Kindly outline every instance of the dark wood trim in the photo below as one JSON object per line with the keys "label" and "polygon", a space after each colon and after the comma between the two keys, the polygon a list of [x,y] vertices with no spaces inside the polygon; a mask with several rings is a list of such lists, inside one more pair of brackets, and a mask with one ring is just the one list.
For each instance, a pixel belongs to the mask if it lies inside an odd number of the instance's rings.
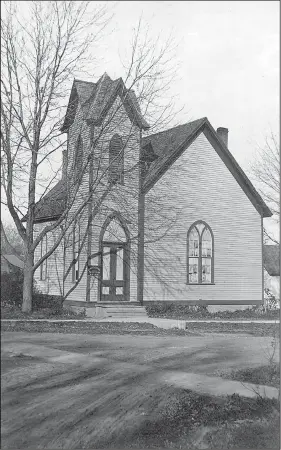
{"label": "dark wood trim", "polygon": [[[200,285],[214,285],[214,236],[213,232],[211,228],[205,221],[201,220],[196,220],[189,228],[187,234],[187,248],[186,259],[187,275],[186,284],[195,286]],[[194,258],[198,258],[198,283],[189,283],[189,259],[193,257],[190,257],[189,256],[189,237],[190,233],[195,226],[199,239],[199,256]],[[202,257],[202,238],[203,234],[206,229],[209,230],[212,238],[212,257]],[[211,283],[202,283],[202,258],[211,259]],[[204,227],[200,235],[197,225],[203,223]]]}
{"label": "dark wood trim", "polygon": [[89,163],[89,191],[88,214],[88,225],[87,254],[87,258],[86,293],[86,300],[88,303],[91,299],[91,276],[89,272],[88,268],[91,263],[92,245],[92,239],[93,231],[92,227],[93,223],[92,217],[93,211],[93,197],[92,193],[93,181],[93,156],[91,152],[94,135],[94,127],[90,126],[90,151],[89,158],[90,156]]}
{"label": "dark wood trim", "polygon": [[261,244],[262,254],[261,259],[262,257],[262,300],[263,304],[265,303],[264,292],[264,252],[263,235],[263,218],[261,215]]}
{"label": "dark wood trim", "polygon": [[144,306],[146,305],[159,303],[173,303],[181,305],[207,305],[205,306],[212,305],[261,305],[263,304],[262,300],[255,300],[257,301],[252,300],[246,301],[232,300],[189,300],[183,301],[185,300],[179,301],[156,301],[151,300],[153,301],[144,301]]}
{"label": "dark wood trim", "polygon": [[[124,278],[124,301],[129,301],[130,297],[130,234],[127,226],[125,221],[120,213],[114,210],[107,218],[102,226],[99,238],[99,265],[101,269],[100,272],[100,276],[98,279],[98,302],[101,302],[103,298],[102,291],[103,268],[102,261],[102,255],[103,247],[104,243],[103,238],[106,229],[112,220],[115,219],[119,222],[124,231],[126,237],[126,241],[123,246],[124,250],[123,258],[125,263],[124,268],[125,270],[123,274]],[[117,242],[113,243],[116,244]]]}
{"label": "dark wood trim", "polygon": [[144,276],[144,238],[145,216],[145,196],[143,192],[143,182],[145,171],[145,163],[142,157],[142,149],[141,145],[142,137],[142,133],[140,130],[140,139],[139,162],[139,180],[138,203],[138,247],[137,270],[137,300],[141,306],[143,303]]}
{"label": "dark wood trim", "polygon": [[231,153],[221,140],[209,122],[204,127],[203,132],[205,136],[209,141],[228,169],[240,186],[260,215],[266,217],[271,217],[272,213],[271,212],[244,172],[235,159]]}
{"label": "dark wood trim", "polygon": [[221,140],[207,118],[204,118],[204,120],[191,134],[178,149],[172,152],[165,162],[157,168],[153,176],[144,185],[144,192],[147,193],[168,169],[195,140],[202,132],[214,148],[247,196],[260,215],[264,217],[271,217],[272,213],[252,184],[229,150]]}
{"label": "dark wood trim", "polygon": [[175,152],[171,153],[170,157],[166,160],[164,164],[159,166],[156,170],[156,171],[153,177],[147,182],[143,184],[143,190],[145,194],[151,189],[168,169],[181,155],[195,140],[199,135],[202,131],[202,124],[200,124],[195,130],[184,142]]}

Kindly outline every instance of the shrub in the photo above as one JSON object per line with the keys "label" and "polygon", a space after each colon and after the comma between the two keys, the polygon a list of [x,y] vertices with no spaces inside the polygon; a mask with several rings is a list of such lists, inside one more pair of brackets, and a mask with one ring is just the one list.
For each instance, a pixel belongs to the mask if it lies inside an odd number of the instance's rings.
{"label": "shrub", "polygon": [[22,303],[23,279],[23,274],[21,270],[10,273],[1,273],[1,306],[13,306],[20,307]]}
{"label": "shrub", "polygon": [[186,316],[205,317],[209,316],[210,314],[208,310],[206,305],[195,305],[197,306],[180,304],[165,302],[159,302],[146,305],[146,311],[150,317],[170,317],[174,318]]}
{"label": "shrub", "polygon": [[[20,270],[14,273],[5,273],[1,274],[1,306],[6,307],[14,307],[21,308],[22,304],[23,280],[23,274]],[[46,309],[50,309],[54,315],[62,312],[62,297],[58,296],[54,296],[43,294],[39,290],[34,283],[33,296],[33,310]]]}

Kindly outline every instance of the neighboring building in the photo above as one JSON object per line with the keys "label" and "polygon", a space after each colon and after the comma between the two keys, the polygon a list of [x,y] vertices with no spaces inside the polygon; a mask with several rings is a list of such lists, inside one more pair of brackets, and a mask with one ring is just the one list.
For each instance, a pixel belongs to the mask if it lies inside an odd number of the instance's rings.
{"label": "neighboring building", "polygon": [[2,254],[1,257],[1,273],[10,273],[18,271],[19,269],[23,269],[24,264],[22,260],[17,256],[13,254]]}
{"label": "neighboring building", "polygon": [[[131,306],[156,301],[176,301],[191,304],[203,304],[226,308],[244,307],[263,303],[263,276],[262,243],[263,218],[273,215],[228,149],[228,130],[224,128],[214,129],[206,117],[159,133],[149,135],[149,126],[140,111],[134,92],[126,90],[122,79],[112,81],[105,73],[97,83],[74,80],[62,132],[67,133],[67,149],[63,155],[63,178],[36,206],[36,233],[62,215],[67,203],[72,205],[66,221],[71,221],[72,212],[85,202],[78,221],[72,224],[64,240],[53,255],[39,267],[36,273],[37,284],[44,293],[64,295],[80,281],[67,298],[67,304],[88,307],[120,302]],[[45,253],[56,237],[50,233],[37,249],[36,259]],[[91,144],[96,148],[85,170]],[[89,185],[96,186],[91,200],[89,196]],[[90,213],[94,214],[92,226],[87,226]],[[96,182],[101,175],[103,183]]]}
{"label": "neighboring building", "polygon": [[265,279],[265,288],[268,288],[271,293],[275,296],[277,300],[280,300],[280,249],[279,245],[264,245],[264,257]]}

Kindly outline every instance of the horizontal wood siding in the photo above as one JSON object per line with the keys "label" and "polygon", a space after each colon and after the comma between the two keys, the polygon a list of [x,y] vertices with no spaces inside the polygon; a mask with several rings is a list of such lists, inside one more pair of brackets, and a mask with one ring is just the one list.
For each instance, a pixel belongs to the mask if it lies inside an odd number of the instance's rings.
{"label": "horizontal wood siding", "polygon": [[[93,219],[91,251],[92,255],[99,252],[99,242],[102,226],[109,215],[114,211],[119,212],[125,221],[129,230],[130,235],[133,239],[131,246],[130,289],[130,300],[136,301],[137,284],[136,269],[137,265],[136,260],[137,219],[138,181],[138,165],[140,141],[138,128],[131,123],[124,108],[120,104],[119,96],[108,112],[107,117],[111,117],[109,124],[102,132],[94,152],[93,164],[94,180],[101,178],[102,182],[97,183],[93,197],[93,208],[97,205],[99,200],[107,185],[107,170],[109,158],[109,142],[114,134],[118,133],[126,144],[124,162],[124,185],[117,185],[106,197],[99,208],[99,212]],[[78,109],[74,122],[70,128],[69,133],[68,162],[68,179],[72,179],[74,153],[77,140],[80,132],[83,139],[84,164],[89,153],[91,134],[96,138],[100,133],[101,127],[96,127],[91,130],[91,125],[87,125],[82,116],[81,110]],[[89,190],[89,172],[87,171],[84,176],[74,203],[69,215],[71,221],[71,213],[76,211],[80,204],[87,197]],[[72,293],[68,296],[68,300],[75,301],[86,301],[86,272],[82,280]],[[90,284],[90,301],[98,301],[98,280],[92,276]],[[88,208],[87,206],[80,221],[82,236],[87,232]],[[80,256],[80,268],[86,263],[87,259],[87,240]],[[71,271],[65,282],[65,290],[70,289],[73,285]],[[66,250],[66,269],[72,261],[72,251]],[[97,256],[93,264],[100,263]]]}
{"label": "horizontal wood siding", "polygon": [[[34,275],[35,285],[42,293],[50,295],[63,295],[63,240],[59,245],[52,255],[48,257],[46,261],[47,267],[47,273],[46,280],[40,280],[40,267],[36,270]],[[52,247],[57,240],[58,236],[58,232],[55,230],[52,232],[47,233],[47,240],[48,250]],[[46,223],[36,224],[34,228],[34,236],[35,240],[38,235],[44,228],[53,222],[44,222]],[[35,264],[41,257],[41,244],[40,242],[35,251]]]}
{"label": "horizontal wood siding", "polygon": [[[162,226],[163,238],[159,241],[145,245],[145,284],[144,301],[199,301],[224,303],[233,301],[242,303],[262,301],[262,276],[261,219],[256,210],[203,133],[199,136],[162,177],[146,196],[146,223],[145,232],[146,242],[151,240],[151,216],[155,227],[161,235],[161,223],[170,219],[171,223],[165,233]],[[214,235],[214,285],[187,285],[187,266],[186,243],[188,229],[196,220],[204,220],[211,228]],[[155,198],[158,203],[158,210],[162,214],[157,216],[155,205]]]}

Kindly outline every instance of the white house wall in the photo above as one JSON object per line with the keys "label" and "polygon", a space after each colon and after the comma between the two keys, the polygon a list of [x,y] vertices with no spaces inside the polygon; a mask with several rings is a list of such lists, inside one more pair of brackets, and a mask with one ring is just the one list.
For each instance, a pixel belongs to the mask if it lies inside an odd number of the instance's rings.
{"label": "white house wall", "polygon": [[[202,132],[198,137],[162,177],[146,196],[146,222],[150,218],[150,198],[162,199],[161,215],[168,218],[170,208],[174,208],[172,214],[178,217],[174,225],[160,241],[145,246],[145,282],[144,301],[202,301],[220,304],[232,302],[244,304],[262,300],[262,257],[261,234],[261,217],[205,136]],[[187,285],[187,231],[196,220],[204,220],[211,228],[214,235],[214,285]],[[154,215],[155,227],[159,225],[163,219]],[[150,239],[145,229],[146,240]]]}

